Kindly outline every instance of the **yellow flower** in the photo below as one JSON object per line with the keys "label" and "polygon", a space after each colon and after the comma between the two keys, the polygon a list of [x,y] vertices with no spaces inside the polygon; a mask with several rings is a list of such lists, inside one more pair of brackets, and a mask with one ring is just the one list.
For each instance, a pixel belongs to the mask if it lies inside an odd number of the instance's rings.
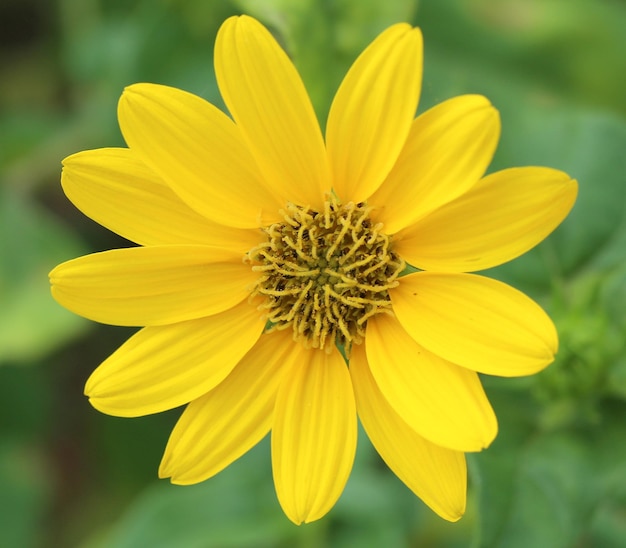
{"label": "yellow flower", "polygon": [[414,119],[421,85],[422,39],[420,31],[402,23],[386,29],[358,58],[339,87],[330,112],[324,139],[298,72],[267,30],[251,17],[228,18],[218,33],[215,52],[217,82],[232,119],[199,97],[163,85],[137,84],[125,89],[119,104],[119,123],[129,148],[88,150],[65,159],[61,184],[70,200],[91,218],[140,246],[89,255],[62,264],[51,272],[52,292],[59,303],[78,314],[102,323],[143,327],[96,369],[85,386],[92,405],[104,413],[127,417],[145,415],[188,404],[170,438],[158,473],[178,484],[192,484],[214,476],[271,432],[273,477],[280,504],[293,523],[310,522],[326,515],[341,494],[354,462],[358,418],[378,452],[397,476],[435,512],[447,520],[458,520],[465,510],[466,468],[464,453],[485,449],[496,436],[497,422],[476,372],[509,377],[532,374],[549,365],[557,349],[557,335],[551,320],[537,304],[506,284],[471,273],[516,258],[546,237],[565,217],[574,203],[578,185],[564,173],[543,167],[513,168],[482,177],[494,153],[500,130],[498,113],[483,96],[469,95],[448,100]]}

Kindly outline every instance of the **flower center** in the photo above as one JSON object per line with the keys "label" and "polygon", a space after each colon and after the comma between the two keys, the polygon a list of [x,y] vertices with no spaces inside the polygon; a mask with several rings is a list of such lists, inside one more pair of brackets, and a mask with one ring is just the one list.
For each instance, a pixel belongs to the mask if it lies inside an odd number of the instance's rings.
{"label": "flower center", "polygon": [[398,285],[397,278],[406,264],[391,248],[390,237],[381,232],[382,222],[372,226],[369,216],[372,208],[363,203],[340,203],[331,195],[325,203],[323,211],[316,211],[289,203],[283,212],[284,222],[276,223],[264,229],[268,240],[248,252],[247,257],[253,264],[252,269],[261,274],[251,295],[266,296],[263,306],[272,329],[293,328],[294,339],[309,347],[330,350],[335,343],[349,350],[350,345],[362,343],[368,318],[380,313],[390,312],[391,306],[388,290]]}

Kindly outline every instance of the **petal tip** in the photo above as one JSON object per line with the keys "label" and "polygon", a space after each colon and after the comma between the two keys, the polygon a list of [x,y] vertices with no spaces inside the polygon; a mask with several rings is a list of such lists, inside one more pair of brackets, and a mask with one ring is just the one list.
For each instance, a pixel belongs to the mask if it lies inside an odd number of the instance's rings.
{"label": "petal tip", "polygon": [[109,410],[107,406],[103,403],[103,399],[93,395],[93,393],[85,391],[85,396],[87,396],[90,404],[93,408],[102,413],[109,415],[120,416],[120,415]]}
{"label": "petal tip", "polygon": [[172,477],[171,466],[168,458],[166,462],[166,457],[163,458],[158,469],[157,475],[159,479],[169,479]]}
{"label": "petal tip", "polygon": [[458,521],[462,518],[465,513],[465,505],[463,505],[463,507],[458,509],[456,508],[452,509],[449,513],[440,516],[442,517],[448,521],[453,523]]}
{"label": "petal tip", "polygon": [[149,90],[153,90],[159,87],[163,88],[164,87],[157,84],[145,83],[134,83],[124,87],[124,88],[118,102],[118,119],[120,110],[129,105],[133,100],[137,100],[141,97],[145,97],[149,94]]}

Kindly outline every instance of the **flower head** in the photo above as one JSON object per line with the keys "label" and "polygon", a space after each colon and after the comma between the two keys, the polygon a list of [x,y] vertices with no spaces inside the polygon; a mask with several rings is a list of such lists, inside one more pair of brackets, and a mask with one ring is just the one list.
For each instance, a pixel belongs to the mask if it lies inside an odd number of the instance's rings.
{"label": "flower head", "polygon": [[183,485],[206,480],[231,463],[271,432],[272,466],[277,495],[286,514],[294,523],[309,522],[324,516],[340,496],[351,469],[356,447],[358,416],[377,451],[396,475],[441,517],[456,521],[465,509],[466,471],[464,453],[486,448],[496,435],[497,423],[477,373],[510,376],[533,374],[550,364],[557,349],[557,332],[545,312],[526,296],[503,283],[472,273],[516,258],[542,240],[564,219],[574,203],[578,185],[564,173],[543,167],[512,168],[484,176],[499,138],[499,114],[482,95],[454,97],[414,118],[421,85],[422,41],[420,30],[401,23],[386,30],[359,56],[343,81],[332,104],[324,139],[297,70],[267,30],[251,17],[228,18],[219,31],[214,55],[218,85],[232,118],[197,96],[161,85],[139,84],[126,88],[119,104],[119,121],[128,148],[85,151],[66,158],[61,182],[67,195],[87,216],[140,245],[85,256],[60,265],[51,272],[53,296],[65,307],[94,321],[142,328],[97,368],[85,386],[92,405],[103,412],[126,417],[145,415],[187,404],[166,448],[159,474]]}

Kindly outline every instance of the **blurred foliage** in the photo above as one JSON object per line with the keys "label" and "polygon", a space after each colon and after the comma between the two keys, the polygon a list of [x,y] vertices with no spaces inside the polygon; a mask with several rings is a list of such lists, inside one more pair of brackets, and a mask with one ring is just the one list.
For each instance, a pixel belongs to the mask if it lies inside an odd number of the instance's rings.
{"label": "blurred foliage", "polygon": [[[217,2],[194,0],[4,0],[0,5],[0,503],[0,546],[44,546],[127,547],[289,546],[586,547],[621,548],[626,542],[626,198],[626,33],[626,5],[618,0],[300,0],[236,0]],[[485,93],[501,112],[504,133],[491,169],[522,165],[547,165],[565,170],[580,181],[580,196],[572,214],[552,236],[524,257],[487,273],[523,289],[547,308],[559,328],[561,348],[555,364],[534,378],[483,380],[500,422],[500,434],[490,450],[470,457],[470,497],[467,516],[457,524],[445,523],[423,506],[382,464],[363,435],[354,472],[336,508],[321,522],[297,528],[282,515],[274,496],[266,441],[218,476],[198,486],[181,488],[155,480],[161,452],[178,412],[131,420],[100,416],[82,397],[82,385],[91,370],[129,335],[129,330],[92,325],[64,311],[49,299],[46,274],[57,263],[81,254],[129,244],[81,216],[62,195],[58,181],[61,158],[85,148],[123,145],[116,122],[116,102],[124,86],[142,80],[184,88],[222,106],[212,70],[212,46],[217,29],[226,16],[243,12],[254,15],[269,26],[292,56],[302,74],[322,124],[336,87],[355,56],[377,33],[393,22],[408,21],[421,27],[425,38],[425,72],[420,110],[460,93]]]}

